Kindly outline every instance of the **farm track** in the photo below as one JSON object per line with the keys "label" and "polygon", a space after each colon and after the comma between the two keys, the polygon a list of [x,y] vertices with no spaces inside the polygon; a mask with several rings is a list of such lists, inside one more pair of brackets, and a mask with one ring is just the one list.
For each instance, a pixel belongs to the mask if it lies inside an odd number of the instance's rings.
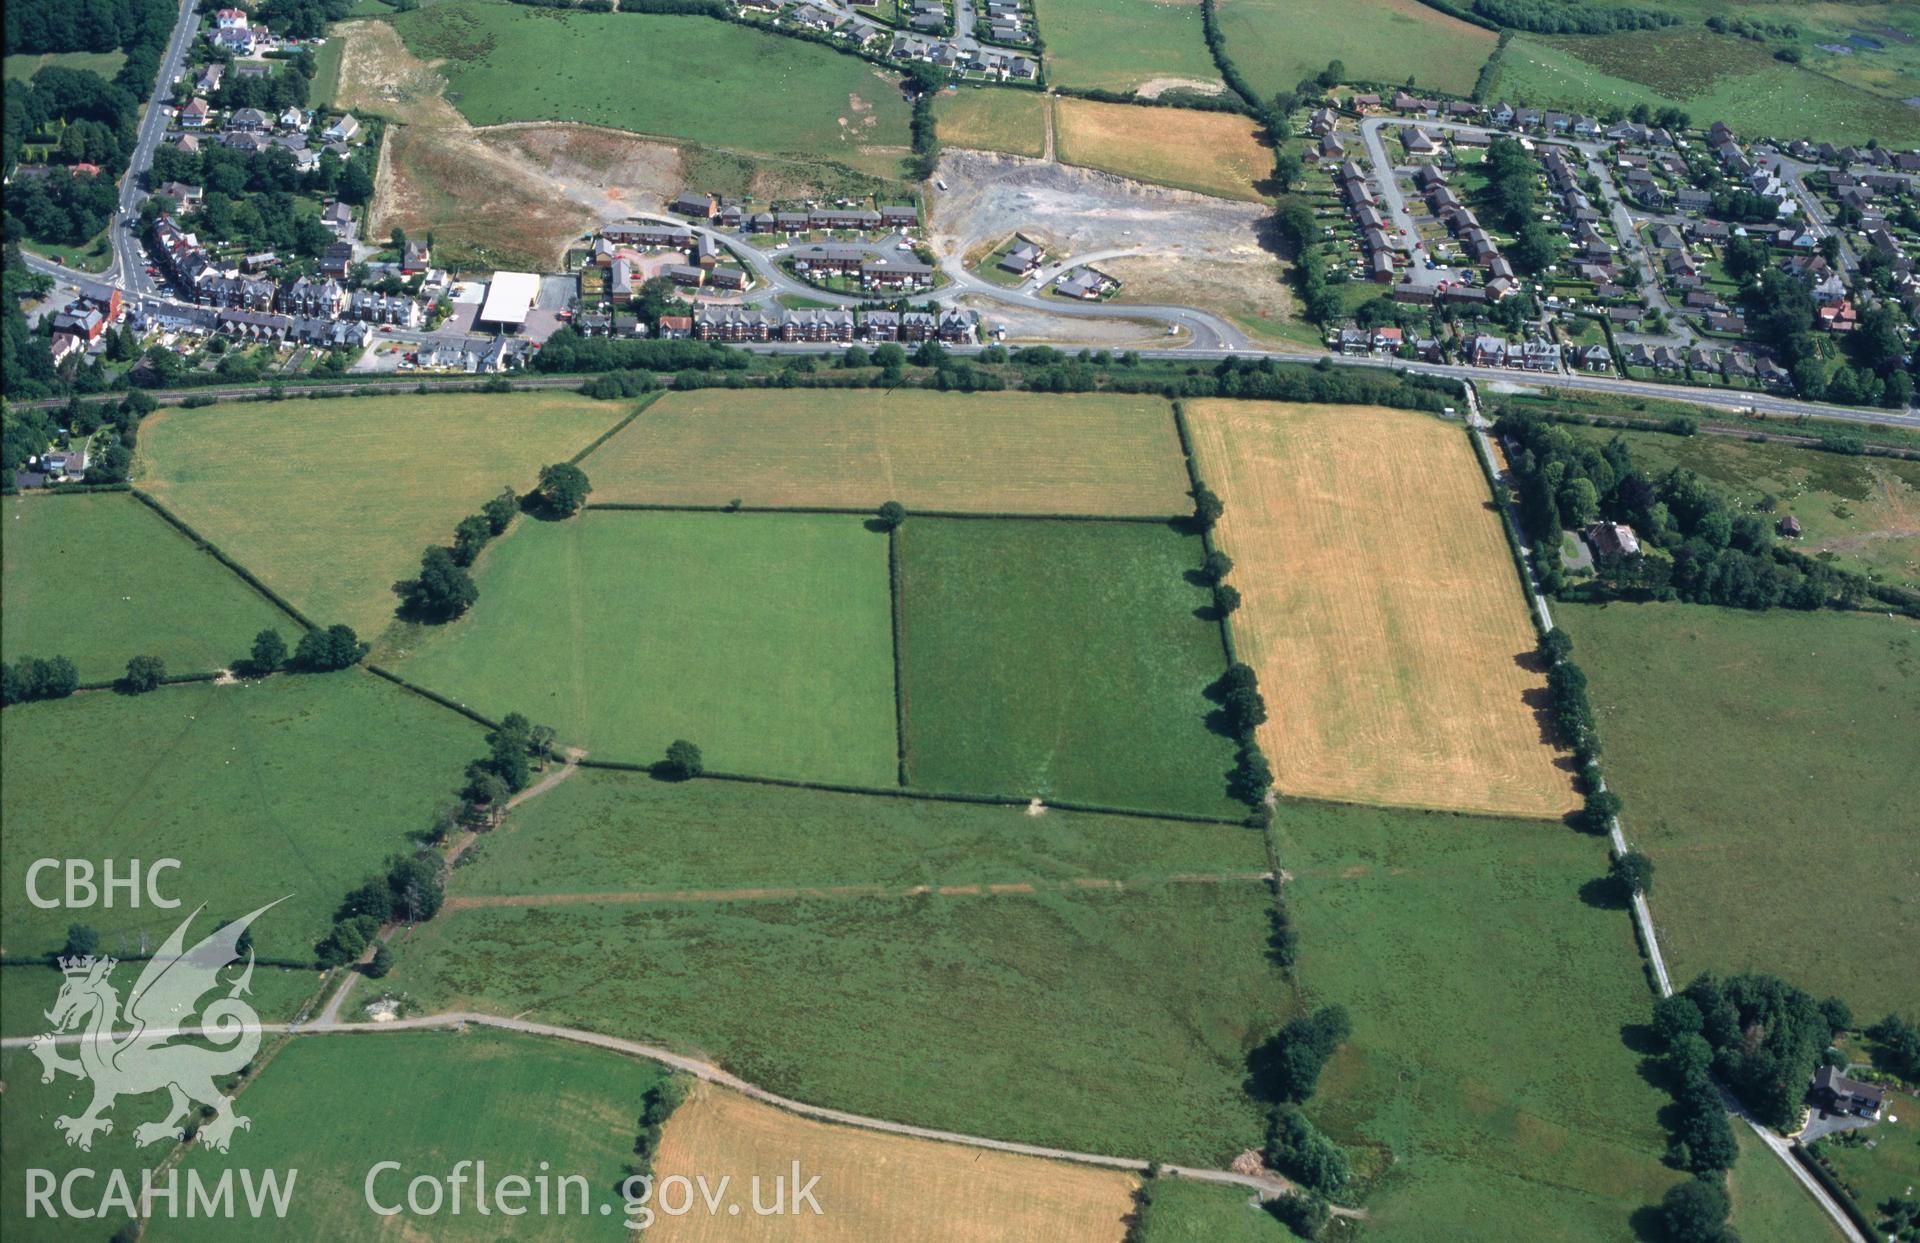
{"label": "farm track", "polygon": [[1238,882],[1270,882],[1271,872],[1179,874],[1139,882],[1105,878],[1079,878],[1064,882],[1021,882],[899,887],[879,885],[851,885],[816,887],[766,887],[719,890],[686,890],[453,896],[447,900],[443,909],[454,910],[494,907],[527,907],[579,904],[666,904],[823,899],[1034,895],[1045,892],[1122,891],[1151,884],[1226,884]]}

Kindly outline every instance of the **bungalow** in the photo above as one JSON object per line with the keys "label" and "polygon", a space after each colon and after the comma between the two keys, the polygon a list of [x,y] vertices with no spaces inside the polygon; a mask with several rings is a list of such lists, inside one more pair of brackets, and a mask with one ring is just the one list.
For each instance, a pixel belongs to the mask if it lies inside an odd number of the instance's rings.
{"label": "bungalow", "polygon": [[1740,337],[1745,337],[1747,325],[1743,317],[1735,314],[1721,313],[1707,315],[1706,324],[1708,331],[1718,334]]}
{"label": "bungalow", "polygon": [[1680,250],[1685,248],[1685,242],[1679,230],[1670,225],[1661,224],[1655,227],[1652,232],[1652,242],[1655,247],[1661,249]]}
{"label": "bungalow", "polygon": [[205,98],[195,97],[179,109],[178,114],[179,124],[184,128],[200,128],[206,125],[211,109]]}
{"label": "bungalow", "polygon": [[1610,372],[1614,369],[1612,355],[1605,345],[1596,343],[1586,347],[1578,353],[1579,364],[1583,370],[1591,372]]}
{"label": "bungalow", "polygon": [[1355,94],[1349,99],[1350,107],[1357,112],[1362,112],[1379,109],[1381,105],[1381,96],[1376,93],[1367,93],[1363,94]]}
{"label": "bungalow", "polygon": [[323,132],[323,139],[330,143],[350,141],[359,133],[360,125],[356,118],[349,114],[338,119]]}
{"label": "bungalow", "polygon": [[1091,268],[1082,267],[1059,279],[1055,284],[1055,293],[1088,301],[1097,300],[1109,291],[1118,287],[1119,282],[1110,277]]}
{"label": "bungalow", "polygon": [[263,111],[253,108],[239,108],[232,113],[226,123],[225,129],[252,132],[271,129],[271,121]]}
{"label": "bungalow", "polygon": [[1429,156],[1437,153],[1438,145],[1421,127],[1415,126],[1402,131],[1402,143],[1409,156]]}

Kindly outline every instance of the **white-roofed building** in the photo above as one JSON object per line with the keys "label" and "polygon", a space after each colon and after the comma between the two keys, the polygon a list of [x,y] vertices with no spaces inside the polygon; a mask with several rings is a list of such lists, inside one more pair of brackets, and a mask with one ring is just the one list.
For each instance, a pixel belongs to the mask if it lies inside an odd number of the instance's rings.
{"label": "white-roofed building", "polygon": [[540,275],[534,273],[501,271],[494,273],[483,305],[476,319],[476,327],[496,329],[506,331],[519,331],[524,327],[541,283]]}

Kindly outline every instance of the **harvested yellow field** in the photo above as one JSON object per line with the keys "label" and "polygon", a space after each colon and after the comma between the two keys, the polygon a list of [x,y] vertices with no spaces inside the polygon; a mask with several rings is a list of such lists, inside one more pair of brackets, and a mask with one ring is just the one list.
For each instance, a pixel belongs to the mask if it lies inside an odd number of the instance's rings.
{"label": "harvested yellow field", "polygon": [[1535,637],[1501,526],[1470,444],[1457,426],[1418,412],[1364,407],[1204,401],[1185,407],[1202,476],[1225,502],[1218,540],[1236,564],[1230,579],[1244,596],[1233,626],[1241,657],[1257,670],[1271,717],[1259,732],[1282,793],[1346,801],[1554,817],[1577,806],[1569,766],[1549,740],[1544,673],[1534,660]]}
{"label": "harvested yellow field", "polygon": [[1060,162],[1088,167],[1135,179],[1232,199],[1262,200],[1253,183],[1270,176],[1275,153],[1259,141],[1254,121],[1237,114],[1098,102],[1062,97],[1054,100],[1057,155]]}
{"label": "harvested yellow field", "polygon": [[809,1243],[866,1243],[870,1240],[1042,1240],[1046,1243],[1119,1243],[1131,1208],[1135,1179],[1125,1173],[886,1134],[808,1120],[700,1082],[668,1122],[655,1163],[656,1180],[702,1175],[710,1188],[730,1175],[730,1196],[750,1206],[752,1180],[758,1175],[765,1203],[773,1199],[773,1179],[787,1178],[790,1199],[793,1162],[799,1161],[803,1178],[820,1176],[813,1192],[822,1212],[758,1217],[745,1207],[736,1215],[708,1215],[695,1193],[693,1211],[680,1216],[660,1215],[646,1235],[677,1243],[805,1240]]}
{"label": "harvested yellow field", "polygon": [[665,396],[582,463],[594,483],[593,501],[723,506],[736,499],[750,506],[822,506],[865,509],[896,499],[911,509],[1014,513],[1173,515],[1189,510],[1186,473],[1169,405],[1160,397],[1131,395],[945,394],[921,391],[842,390],[732,391],[713,389]]}

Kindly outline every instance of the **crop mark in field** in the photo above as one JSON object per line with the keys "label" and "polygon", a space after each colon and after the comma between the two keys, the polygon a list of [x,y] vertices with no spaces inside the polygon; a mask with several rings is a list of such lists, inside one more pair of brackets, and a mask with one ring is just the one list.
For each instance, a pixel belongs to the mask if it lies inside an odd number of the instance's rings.
{"label": "crop mark in field", "polygon": [[449,910],[476,907],[531,907],[578,904],[634,905],[870,898],[1002,896],[1032,896],[1047,892],[1124,891],[1159,884],[1224,884],[1271,881],[1271,872],[1176,873],[1158,878],[1126,880],[1084,877],[1062,882],[1012,882],[900,887],[877,885],[852,885],[813,887],[761,887],[720,890],[687,890],[455,896],[444,903]]}

